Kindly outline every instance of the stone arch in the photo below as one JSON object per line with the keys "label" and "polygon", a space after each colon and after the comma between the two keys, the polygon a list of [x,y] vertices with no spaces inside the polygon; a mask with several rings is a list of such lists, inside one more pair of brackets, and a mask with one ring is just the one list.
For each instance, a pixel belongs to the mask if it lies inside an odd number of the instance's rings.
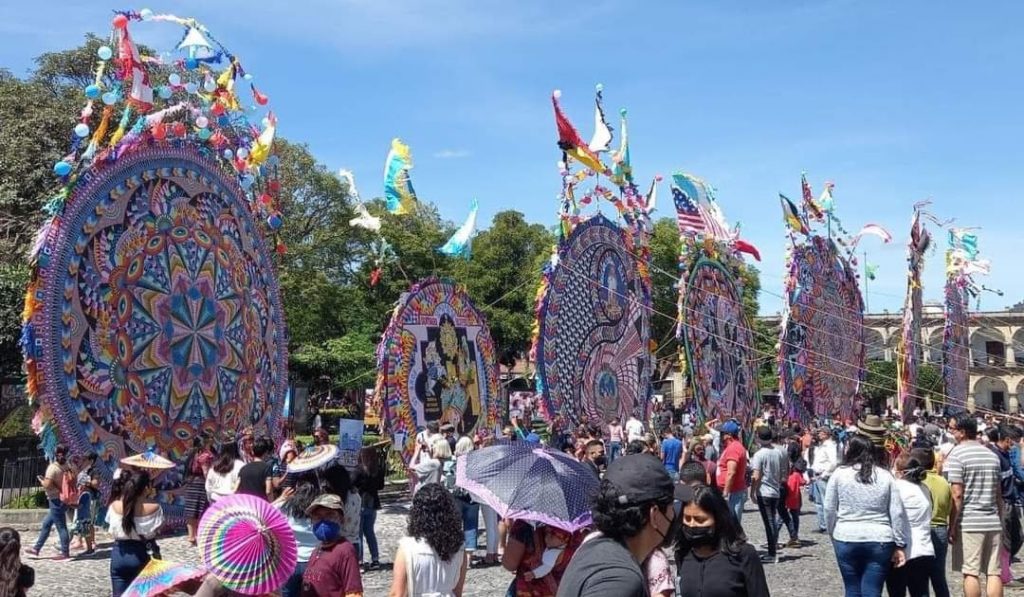
{"label": "stone arch", "polygon": [[[1013,334],[1012,341],[1012,346],[1014,357],[1014,364],[1018,366],[1024,366],[1024,328],[1020,328]],[[1019,390],[1017,395],[1020,395]]]}
{"label": "stone arch", "polygon": [[976,366],[1000,366],[1005,365],[1005,350],[1007,339],[1004,333],[996,328],[988,327],[980,327],[970,333],[971,363]]}
{"label": "stone arch", "polygon": [[864,331],[865,353],[865,361],[876,361],[885,360],[886,356],[886,343],[883,334],[874,328],[866,327]]}
{"label": "stone arch", "polygon": [[923,350],[924,357],[926,361],[941,367],[942,359],[942,355],[944,327],[935,327],[928,333],[922,335],[924,339],[925,343]]}
{"label": "stone arch", "polygon": [[1002,379],[993,377],[980,377],[974,383],[972,388],[975,408],[984,411],[993,411],[1004,412],[1008,409],[1009,399],[1007,384]]}

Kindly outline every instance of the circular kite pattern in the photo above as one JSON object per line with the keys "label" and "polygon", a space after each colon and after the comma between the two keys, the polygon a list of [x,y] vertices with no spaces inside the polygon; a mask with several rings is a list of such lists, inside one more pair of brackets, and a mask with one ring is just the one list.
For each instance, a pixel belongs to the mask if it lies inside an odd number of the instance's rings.
{"label": "circular kite pattern", "polygon": [[945,288],[945,320],[943,338],[943,355],[942,372],[948,411],[955,413],[966,411],[969,383],[969,333],[968,296],[966,284],[963,279],[956,277],[948,279]]}
{"label": "circular kite pattern", "polygon": [[741,294],[733,277],[720,261],[702,256],[694,262],[681,297],[681,311],[682,331],[699,418],[704,421],[716,418],[720,420],[736,418],[744,429],[750,429],[758,413],[760,399],[757,380],[757,370],[753,353],[753,334],[744,312]]}
{"label": "circular kite pattern", "polygon": [[[37,395],[54,415],[62,439],[77,454],[97,451],[108,464],[106,474],[126,453],[151,450],[180,463],[196,435],[251,426],[277,437],[288,377],[283,311],[271,258],[241,188],[214,163],[189,147],[156,146],[135,151],[106,166],[92,169],[82,176],[61,214],[48,229],[38,260],[37,276],[30,291],[35,307],[26,327],[26,357],[38,371]],[[159,478],[166,490],[178,484],[173,472]]]}
{"label": "circular kite pattern", "polygon": [[460,435],[470,435],[480,428],[496,433],[499,422],[499,389],[496,350],[484,317],[475,307],[463,288],[451,282],[429,277],[414,286],[400,300],[378,348],[378,375],[376,395],[380,399],[384,425],[392,439],[394,449],[400,452],[408,463],[415,449],[416,431],[430,421],[453,424]]}
{"label": "circular kite pattern", "polygon": [[650,393],[649,307],[641,278],[623,232],[604,216],[597,215],[578,225],[559,248],[558,261],[547,274],[547,283],[538,313],[538,336],[536,346],[538,376],[547,412],[564,415],[573,425],[605,423],[616,417],[624,419],[633,414],[645,419]]}
{"label": "circular kite pattern", "polygon": [[865,349],[864,340],[863,305],[856,276],[846,259],[840,256],[833,241],[814,235],[808,244],[796,246],[791,257],[789,288],[789,312],[785,322],[780,350],[780,383],[791,417],[808,424],[814,418],[838,415],[844,419],[853,417],[856,398],[863,373]]}

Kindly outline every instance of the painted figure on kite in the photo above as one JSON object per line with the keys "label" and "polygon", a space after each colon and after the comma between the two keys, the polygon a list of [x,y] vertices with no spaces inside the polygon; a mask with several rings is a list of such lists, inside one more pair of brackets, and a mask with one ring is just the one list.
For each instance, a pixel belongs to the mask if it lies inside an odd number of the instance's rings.
{"label": "painted figure on kite", "polygon": [[[95,80],[83,90],[86,99],[68,154],[53,167],[62,188],[45,207],[48,217],[29,256],[34,270],[26,296],[23,342],[30,398],[42,404],[35,424],[48,451],[60,440],[75,454],[100,453],[99,471],[106,483],[121,457],[150,450],[180,464],[196,436],[250,427],[278,437],[288,380],[283,312],[268,240],[279,227],[277,157],[270,154],[277,119],[270,112],[261,127],[249,123],[235,84],[248,78],[239,58],[218,43],[199,21],[145,11],[116,13],[112,37],[115,48],[101,46]],[[129,29],[150,27],[165,22],[183,30],[173,60],[147,55],[137,47]],[[175,521],[181,469],[166,472],[157,479],[168,520]],[[253,86],[254,101],[262,107],[268,100]]]}

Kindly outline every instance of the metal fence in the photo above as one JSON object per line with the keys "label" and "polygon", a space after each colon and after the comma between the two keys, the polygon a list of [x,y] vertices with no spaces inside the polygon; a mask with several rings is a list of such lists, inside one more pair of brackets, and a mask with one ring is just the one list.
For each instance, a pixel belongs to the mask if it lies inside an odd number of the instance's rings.
{"label": "metal fence", "polygon": [[13,500],[25,495],[30,495],[39,489],[39,483],[36,477],[44,474],[48,463],[43,455],[12,458],[4,458],[0,473],[0,506],[5,506]]}

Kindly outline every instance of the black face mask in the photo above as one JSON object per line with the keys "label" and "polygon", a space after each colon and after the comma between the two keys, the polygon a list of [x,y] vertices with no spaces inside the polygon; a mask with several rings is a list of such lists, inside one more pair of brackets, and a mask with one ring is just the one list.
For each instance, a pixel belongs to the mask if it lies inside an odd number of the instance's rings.
{"label": "black face mask", "polygon": [[708,546],[713,545],[716,539],[714,527],[701,527],[682,524],[681,528],[683,536],[692,547]]}
{"label": "black face mask", "polygon": [[[671,547],[675,541],[681,522],[681,513],[676,513],[675,517],[671,520],[669,527],[666,532],[662,535],[663,539],[661,547],[667,549]],[[662,516],[667,517],[666,512],[661,512]],[[670,505],[668,509],[672,509],[674,507]]]}
{"label": "black face mask", "polygon": [[606,456],[602,454],[602,455],[598,456],[593,459],[593,462],[596,466],[601,467],[605,466],[606,462]]}

